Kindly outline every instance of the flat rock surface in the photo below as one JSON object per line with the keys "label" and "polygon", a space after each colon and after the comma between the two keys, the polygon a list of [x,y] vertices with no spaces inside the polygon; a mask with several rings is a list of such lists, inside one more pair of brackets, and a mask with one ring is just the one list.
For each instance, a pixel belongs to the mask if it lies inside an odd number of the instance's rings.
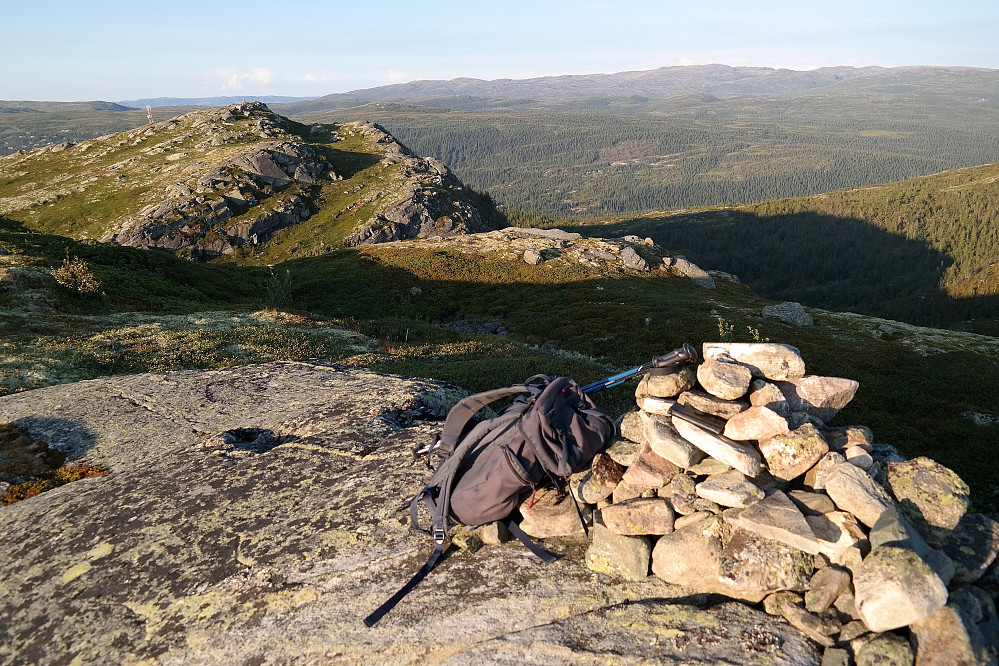
{"label": "flat rock surface", "polygon": [[396,591],[426,560],[431,543],[408,528],[408,500],[426,481],[430,472],[410,455],[411,447],[428,442],[445,410],[462,394],[451,386],[320,364],[282,362],[217,370],[138,375],[59,386],[0,397],[0,422],[13,422],[67,453],[73,462],[108,466],[110,476],[80,481],[0,509],[0,664],[132,664],[525,663],[679,663],[693,659],[733,663],[819,664],[820,654],[790,626],[737,603],[706,609],[681,603],[678,588],[654,578],[631,583],[587,571],[582,561],[586,542],[550,539],[546,545],[565,557],[544,566],[515,541],[469,553],[451,550],[432,575],[371,630],[361,619]]}

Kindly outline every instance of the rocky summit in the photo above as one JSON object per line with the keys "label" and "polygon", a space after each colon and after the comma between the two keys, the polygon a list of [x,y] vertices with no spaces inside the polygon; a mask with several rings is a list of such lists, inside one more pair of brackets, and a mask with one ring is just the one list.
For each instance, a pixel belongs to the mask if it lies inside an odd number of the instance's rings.
{"label": "rocky summit", "polygon": [[906,460],[865,426],[828,424],[860,387],[850,379],[809,375],[798,350],[787,345],[710,343],[701,366],[644,378],[636,389],[637,408],[620,417],[620,435],[568,484],[582,511],[554,490],[540,490],[518,510],[522,528],[563,557],[544,566],[498,525],[451,529],[452,548],[436,570],[371,630],[361,620],[391,595],[421,566],[432,544],[409,526],[409,501],[432,473],[411,451],[432,439],[448,409],[468,392],[450,385],[317,362],[278,362],[209,371],[179,371],[86,381],[0,397],[0,423],[5,423],[0,469],[11,478],[17,465],[70,462],[107,469],[107,475],[79,480],[0,508],[0,637],[0,661],[6,664],[504,663],[973,664],[995,663],[998,641],[999,523],[969,511],[968,487],[952,471],[926,458]]}
{"label": "rocky summit", "polygon": [[[303,126],[270,111],[262,102],[245,103],[197,111],[129,131],[74,144],[68,143],[0,158],[0,214],[24,223],[28,228],[131,246],[164,248],[188,257],[205,259],[255,250],[284,231],[305,225],[313,253],[331,245],[356,245],[424,236],[447,236],[490,229],[491,205],[464,187],[440,161],[415,156],[380,127],[372,123]],[[302,248],[302,240],[294,239],[286,253]]]}
{"label": "rocky summit", "polygon": [[603,576],[587,569],[587,537],[549,538],[545,545],[565,556],[551,566],[540,563],[517,542],[483,546],[500,538],[462,539],[477,551],[453,549],[428,579],[371,630],[361,621],[419,568],[429,551],[428,539],[409,529],[408,501],[431,474],[410,452],[431,439],[443,415],[465,392],[437,382],[411,380],[320,363],[280,362],[212,371],[183,371],[94,380],[0,397],[0,418],[64,453],[71,461],[108,467],[110,475],[74,482],[0,509],[0,664],[394,664],[447,663],[588,664],[679,663],[819,664],[817,647],[786,621],[746,605],[693,594],[653,576]]}

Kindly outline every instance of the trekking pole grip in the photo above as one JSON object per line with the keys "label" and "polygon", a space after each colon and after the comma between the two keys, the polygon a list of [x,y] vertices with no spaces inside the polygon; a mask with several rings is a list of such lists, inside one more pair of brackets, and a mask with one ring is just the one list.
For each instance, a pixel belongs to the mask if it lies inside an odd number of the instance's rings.
{"label": "trekking pole grip", "polygon": [[665,355],[652,358],[652,364],[654,368],[662,368],[676,366],[696,362],[698,357],[695,349],[688,343],[684,343],[681,347]]}

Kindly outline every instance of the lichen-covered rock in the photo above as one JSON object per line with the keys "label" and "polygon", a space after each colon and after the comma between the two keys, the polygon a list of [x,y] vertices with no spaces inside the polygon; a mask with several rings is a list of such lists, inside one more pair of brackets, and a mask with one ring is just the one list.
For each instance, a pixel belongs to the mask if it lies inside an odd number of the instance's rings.
{"label": "lichen-covered rock", "polygon": [[936,543],[946,556],[953,562],[955,569],[954,582],[959,583],[976,583],[997,560],[999,552],[999,523],[983,514],[965,514],[955,528],[944,535],[940,535],[931,543]]}
{"label": "lichen-covered rock", "polygon": [[729,591],[728,595],[757,601],[768,594],[780,590],[804,591],[814,570],[813,558],[801,550],[742,529],[728,526],[730,531],[721,554],[719,579]]}
{"label": "lichen-covered rock", "polygon": [[652,547],[649,540],[643,536],[627,536],[619,534],[597,522],[592,529],[592,540],[585,554],[586,565],[589,569],[603,573],[616,575],[628,580],[642,580],[648,576]]}
{"label": "lichen-covered rock", "polygon": [[591,504],[596,504],[610,497],[617,485],[617,483],[605,485],[595,478],[591,470],[588,469],[570,476],[568,483],[569,490],[576,499],[583,502]]}
{"label": "lichen-covered rock", "polygon": [[774,343],[736,343],[712,342],[701,345],[704,359],[711,359],[725,355],[750,368],[754,377],[775,380],[785,380],[805,376],[805,365],[798,349],[789,345]]}
{"label": "lichen-covered rock", "polygon": [[774,490],[766,498],[741,509],[732,509],[725,512],[725,520],[731,524],[769,539],[775,540],[813,555],[819,554],[820,546],[807,521],[791,500],[782,491]]}
{"label": "lichen-covered rock", "polygon": [[625,438],[640,445],[645,443],[644,431],[645,425],[639,410],[634,410],[628,412],[623,415],[619,428],[620,435]]}
{"label": "lichen-covered rock", "polygon": [[[72,461],[110,467],[110,476],[76,482],[0,509],[0,617],[4,618],[0,663],[135,663],[154,658],[170,664],[325,663],[332,659],[328,634],[318,637],[316,627],[336,627],[336,651],[348,660],[406,663],[521,630],[526,606],[537,623],[566,622],[597,607],[669,595],[662,583],[639,588],[609,580],[597,587],[577,557],[547,566],[526,566],[520,543],[452,554],[388,616],[370,630],[359,621],[396,591],[425,561],[430,541],[409,528],[407,500],[426,484],[430,472],[409,454],[413,447],[430,441],[437,426],[423,422],[446,414],[445,393],[467,394],[437,382],[406,380],[368,371],[314,363],[279,362],[255,366],[117,377],[0,396],[0,420],[19,422],[35,440],[56,442]],[[215,434],[252,427],[275,435],[220,447]],[[446,617],[436,614],[443,584],[450,600]],[[608,638],[622,629],[607,625]]]}
{"label": "lichen-covered rock", "polygon": [[902,462],[888,462],[885,482],[897,501],[917,524],[945,530],[953,530],[967,510],[970,490],[966,483],[953,471],[931,459],[922,456]]}
{"label": "lichen-covered rock", "polygon": [[778,616],[782,615],[782,607],[784,604],[801,605],[804,603],[802,595],[796,592],[785,590],[769,594],[762,602],[764,610],[767,614]]}
{"label": "lichen-covered rock", "polygon": [[725,507],[746,507],[762,500],[765,496],[764,491],[753,483],[743,474],[735,469],[710,476],[695,486],[695,494]]}
{"label": "lichen-covered rock", "polygon": [[805,474],[805,472],[815,465],[824,454],[828,452],[828,446],[820,431],[811,424],[805,424],[785,434],[778,434],[759,442],[760,451],[767,462],[767,468],[774,477],[782,480],[789,481]]}
{"label": "lichen-covered rock", "polygon": [[620,503],[607,506],[600,512],[603,523],[606,528],[618,534],[628,536],[661,535],[674,531],[675,514],[669,502],[664,499],[658,498],[636,498]]}
{"label": "lichen-covered rock", "polygon": [[714,280],[707,271],[702,269],[682,256],[668,258],[667,267],[673,273],[690,278],[692,282],[698,285],[712,290],[716,288]]}
{"label": "lichen-covered rock", "polygon": [[659,496],[668,499],[676,512],[680,514],[685,515],[699,511],[695,506],[698,496],[696,492],[696,481],[690,474],[680,473],[673,477],[667,485],[659,489]]}
{"label": "lichen-covered rock", "polygon": [[874,632],[884,632],[906,626],[930,617],[941,609],[947,602],[947,589],[936,573],[913,551],[892,546],[884,546],[873,550],[853,572],[854,589],[857,608],[864,622]]}
{"label": "lichen-covered rock", "polygon": [[752,376],[751,370],[746,366],[741,364],[726,356],[718,356],[712,359],[706,360],[697,367],[697,379],[702,388],[712,395],[725,400],[733,400],[743,397],[748,391]]}
{"label": "lichen-covered rock", "polygon": [[915,655],[910,643],[903,637],[895,634],[883,633],[870,636],[865,636],[852,642],[856,666],[913,666]]}
{"label": "lichen-covered rock", "polygon": [[615,437],[604,451],[607,456],[619,464],[625,467],[632,465],[640,452],[642,447],[641,443],[635,442],[622,437]]}
{"label": "lichen-covered rock", "polygon": [[774,317],[795,326],[810,326],[814,324],[812,316],[804,310],[800,303],[794,302],[784,302],[777,305],[768,305],[763,308],[762,313],[763,317]]}
{"label": "lichen-covered rock", "polygon": [[595,607],[591,612],[544,623],[538,623],[466,646],[449,663],[488,664],[515,664],[529,666],[550,666],[554,663],[596,664],[771,664],[775,666],[819,666],[821,655],[812,643],[787,623],[740,603],[726,603],[707,610],[690,605],[665,603],[658,601],[640,601],[612,606]]}
{"label": "lichen-covered rock", "polygon": [[673,398],[695,386],[696,380],[696,369],[689,365],[685,365],[675,372],[658,374],[654,371],[644,376],[636,389],[636,400],[648,396],[662,398]]}

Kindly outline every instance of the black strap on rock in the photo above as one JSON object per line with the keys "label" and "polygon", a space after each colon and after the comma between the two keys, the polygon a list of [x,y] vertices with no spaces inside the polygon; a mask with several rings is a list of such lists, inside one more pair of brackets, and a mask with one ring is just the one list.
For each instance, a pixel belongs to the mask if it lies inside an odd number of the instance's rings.
{"label": "black strap on rock", "polygon": [[445,534],[435,530],[435,547],[429,558],[422,568],[400,589],[377,609],[364,619],[364,624],[369,628],[373,626],[386,614],[390,611],[432,571],[445,549]]}
{"label": "black strap on rock", "polygon": [[532,553],[548,565],[557,560],[559,557],[544,549],[531,539],[520,527],[517,523],[512,520],[507,520],[505,524],[508,530]]}

